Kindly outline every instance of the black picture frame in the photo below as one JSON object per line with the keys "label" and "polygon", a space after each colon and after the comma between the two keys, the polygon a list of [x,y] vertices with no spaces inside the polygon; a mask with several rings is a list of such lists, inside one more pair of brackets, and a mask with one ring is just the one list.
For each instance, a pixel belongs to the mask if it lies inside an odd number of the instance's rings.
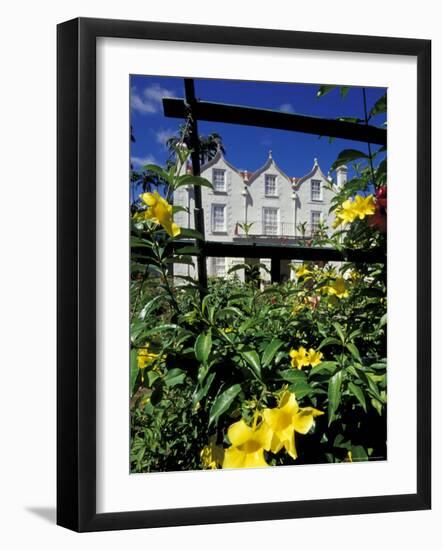
{"label": "black picture frame", "polygon": [[[58,121],[57,175],[58,181],[58,286],[57,457],[57,524],[79,532],[186,525],[417,510],[429,509],[431,505],[431,390],[430,357],[431,179],[431,41],[425,40],[215,26],[81,18],[58,24],[57,101]],[[271,47],[413,56],[417,58],[417,211],[417,435],[417,492],[413,494],[233,505],[107,513],[96,512],[96,274],[96,37],[109,37]]]}

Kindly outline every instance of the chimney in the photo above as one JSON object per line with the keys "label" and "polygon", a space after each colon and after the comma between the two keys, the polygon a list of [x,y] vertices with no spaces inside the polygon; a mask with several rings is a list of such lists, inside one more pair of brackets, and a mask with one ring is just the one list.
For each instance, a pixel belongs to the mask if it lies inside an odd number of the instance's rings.
{"label": "chimney", "polygon": [[342,188],[345,185],[347,181],[347,177],[348,169],[346,165],[342,165],[336,168],[336,179],[337,177],[336,185],[338,188]]}

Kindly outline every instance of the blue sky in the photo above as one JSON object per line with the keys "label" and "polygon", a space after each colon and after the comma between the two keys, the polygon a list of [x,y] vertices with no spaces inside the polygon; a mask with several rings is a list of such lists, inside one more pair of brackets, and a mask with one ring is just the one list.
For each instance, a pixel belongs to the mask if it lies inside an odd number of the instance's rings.
{"label": "blue sky", "polygon": [[[315,156],[325,174],[342,149],[352,148],[367,152],[367,144],[337,138],[330,144],[328,138],[294,132],[199,121],[199,134],[208,134],[215,131],[222,136],[227,159],[239,169],[255,170],[264,164],[270,149],[276,162],[287,175],[300,177],[311,171]],[[320,99],[315,96],[320,84],[304,84],[195,79],[196,96],[203,100],[258,107],[321,117],[334,118],[341,116],[352,116],[364,118],[362,88],[354,86],[343,100],[340,95],[339,90],[335,89]],[[136,142],[131,144],[131,159],[135,169],[147,163],[164,164],[169,155],[165,145],[166,139],[176,133],[182,120],[164,117],[161,100],[163,96],[184,98],[184,83],[183,78],[133,75],[131,79],[131,122]],[[384,92],[384,88],[366,88],[368,110]],[[383,114],[372,119],[371,124],[382,126],[386,118]]]}

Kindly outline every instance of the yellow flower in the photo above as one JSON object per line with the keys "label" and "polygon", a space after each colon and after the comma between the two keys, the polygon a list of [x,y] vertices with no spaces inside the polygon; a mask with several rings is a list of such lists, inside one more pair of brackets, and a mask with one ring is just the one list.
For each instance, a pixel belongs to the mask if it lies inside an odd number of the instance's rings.
{"label": "yellow flower", "polygon": [[309,365],[313,367],[318,365],[321,362],[323,355],[320,351],[316,352],[312,347],[308,351],[302,346],[297,349],[299,350],[291,349],[289,353],[291,360],[291,364],[293,368],[297,368],[300,370],[303,366],[307,366]]}
{"label": "yellow flower", "polygon": [[348,284],[343,277],[337,277],[329,286],[325,287],[329,295],[334,295],[341,299],[349,296],[348,288]]}
{"label": "yellow flower", "polygon": [[354,281],[358,280],[361,276],[359,272],[354,269],[351,269],[347,271],[348,280],[349,279],[353,281]]}
{"label": "yellow flower", "polygon": [[310,348],[308,352],[308,359],[310,366],[314,367],[320,364],[323,357],[322,353],[311,348]]}
{"label": "yellow flower", "polygon": [[289,354],[291,358],[291,364],[293,368],[297,368],[300,370],[304,366],[309,366],[308,354],[305,348],[301,346],[298,350],[292,349],[290,350]]}
{"label": "yellow flower", "polygon": [[267,426],[270,433],[270,443],[269,448],[273,453],[277,453],[284,447],[287,452],[293,459],[297,459],[297,453],[295,443],[295,432],[305,434],[311,429],[315,417],[324,414],[323,412],[310,407],[304,408],[300,408],[293,393],[286,391],[282,396],[278,407],[264,410],[263,415],[264,421]]}
{"label": "yellow flower", "polygon": [[294,314],[298,313],[303,310],[307,308],[307,304],[303,303],[299,303],[301,304],[295,304],[292,311]]}
{"label": "yellow flower", "polygon": [[173,222],[173,207],[156,191],[153,193],[143,193],[141,196],[142,201],[149,207],[144,212],[144,217],[146,220],[150,220],[161,225],[171,237],[175,237],[180,234],[181,230],[177,224]]}
{"label": "yellow flower", "polygon": [[228,437],[232,446],[225,450],[222,468],[247,468],[264,467],[268,466],[264,456],[264,450],[269,447],[269,438],[270,434],[266,425],[262,424],[258,428],[254,427],[249,427],[243,419],[231,425],[228,430]]}
{"label": "yellow flower", "polygon": [[222,446],[215,445],[216,438],[217,437],[213,436],[209,438],[209,443],[201,450],[200,455],[202,464],[204,469],[216,469],[222,465],[224,457],[224,450]]}
{"label": "yellow flower", "polygon": [[144,369],[156,361],[160,357],[159,355],[149,351],[150,344],[146,343],[144,347],[139,349],[137,353],[137,362],[138,368],[142,370]]}
{"label": "yellow flower", "polygon": [[304,265],[301,265],[295,272],[297,277],[299,278],[304,277],[308,275],[311,275],[312,272]]}
{"label": "yellow flower", "polygon": [[359,217],[361,220],[367,216],[374,215],[376,208],[375,203],[373,195],[369,195],[365,198],[360,195],[356,195],[354,202],[354,208],[355,217]]}
{"label": "yellow flower", "polygon": [[227,328],[223,329],[224,334],[225,333],[229,333],[233,331],[233,327],[225,327]]}
{"label": "yellow flower", "polygon": [[335,228],[344,223],[351,223],[357,219],[355,218],[363,219],[367,216],[374,214],[376,209],[373,195],[369,195],[365,198],[360,195],[356,195],[354,199],[348,199],[343,202],[340,208],[339,208],[334,212],[336,217],[332,225]]}

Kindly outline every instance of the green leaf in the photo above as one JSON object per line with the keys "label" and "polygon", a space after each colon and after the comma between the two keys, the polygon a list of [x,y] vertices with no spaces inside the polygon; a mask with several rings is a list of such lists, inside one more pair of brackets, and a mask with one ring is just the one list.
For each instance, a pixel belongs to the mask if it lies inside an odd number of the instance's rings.
{"label": "green leaf", "polygon": [[236,264],[230,268],[229,268],[228,272],[229,274],[243,269],[247,269],[249,266],[246,264],[240,263],[242,264]]}
{"label": "green leaf", "polygon": [[130,387],[131,395],[133,395],[136,381],[139,373],[137,357],[137,349],[132,349],[130,353]]}
{"label": "green leaf", "polygon": [[338,86],[334,85],[321,85],[318,90],[316,94],[317,98],[323,97],[325,95],[330,92],[335,88]]}
{"label": "green leaf", "polygon": [[175,330],[181,328],[177,325],[168,323],[170,324],[166,324],[160,325],[149,330],[145,333],[144,332],[144,336],[147,336],[155,333],[162,332],[169,330]]}
{"label": "green leaf", "polygon": [[339,406],[341,397],[341,388],[343,373],[342,369],[337,372],[330,378],[328,386],[328,425],[330,426],[335,417],[335,413]]}
{"label": "green leaf", "polygon": [[333,328],[334,326],[336,332],[340,339],[342,344],[346,343],[345,342],[345,336],[343,327],[337,322],[333,322]]}
{"label": "green leaf", "polygon": [[216,313],[216,317],[217,319],[221,318],[225,316],[231,316],[233,315],[236,319],[236,317],[241,318],[244,316],[243,312],[238,308],[234,306],[228,306],[224,308],[223,308]]}
{"label": "green leaf", "polygon": [[310,377],[316,375],[316,374],[320,374],[325,372],[332,373],[337,369],[338,363],[335,361],[324,361],[319,364],[311,369],[308,376]]}
{"label": "green leaf", "polygon": [[368,455],[366,451],[363,446],[359,445],[354,446],[352,445],[351,449],[352,457],[352,461],[356,462],[363,461],[367,461],[368,459]]}
{"label": "green leaf", "polygon": [[276,353],[283,344],[282,340],[274,339],[269,343],[264,350],[262,357],[262,367],[264,368],[270,365]]}
{"label": "green leaf", "polygon": [[172,210],[173,214],[180,212],[189,212],[189,209],[186,207],[179,205],[172,205]]}
{"label": "green leaf", "polygon": [[181,247],[177,247],[176,252],[177,254],[182,255],[188,254],[191,255],[196,255],[200,254],[200,250],[198,247],[194,246],[185,246]]}
{"label": "green leaf", "polygon": [[358,386],[352,382],[348,382],[348,388],[351,393],[355,396],[363,408],[365,412],[367,412],[365,395],[364,395],[363,391],[360,386]]}
{"label": "green leaf", "polygon": [[178,385],[184,382],[186,376],[185,372],[181,369],[177,368],[173,368],[175,369],[171,369],[164,377],[163,380],[166,386],[168,387],[172,387],[176,385]]}
{"label": "green leaf", "polygon": [[211,332],[210,329],[207,333],[203,333],[198,336],[196,340],[194,349],[196,358],[200,363],[206,363],[209,357],[212,346],[212,339]]}
{"label": "green leaf", "polygon": [[249,350],[251,351],[246,351],[241,353],[242,356],[250,366],[252,370],[256,377],[260,380],[261,378],[261,366],[259,357],[258,353],[254,350]]}
{"label": "green leaf", "polygon": [[387,94],[385,93],[378,99],[370,111],[369,116],[369,118],[373,118],[372,117],[382,113],[385,113],[387,109]]}
{"label": "green leaf", "polygon": [[377,370],[379,369],[381,370],[385,370],[387,366],[386,362],[378,362],[370,365],[370,368]]}
{"label": "green leaf", "polygon": [[183,175],[178,178],[175,187],[175,189],[186,185],[201,186],[207,187],[212,189],[213,187],[212,183],[207,179],[200,176],[187,175]]}
{"label": "green leaf", "polygon": [[381,318],[379,322],[378,328],[380,328],[387,324],[387,313],[385,313]]}
{"label": "green leaf", "polygon": [[347,343],[346,346],[348,350],[349,350],[353,357],[355,359],[359,362],[361,362],[361,359],[360,354],[358,349],[354,343]]}
{"label": "green leaf", "polygon": [[281,371],[279,372],[279,376],[284,380],[291,383],[301,383],[299,382],[307,383],[307,375],[302,370],[292,369],[286,369],[288,370]]}
{"label": "green leaf", "polygon": [[368,155],[358,150],[350,149],[346,149],[341,151],[338,156],[335,162],[331,165],[331,170],[334,170],[338,167],[344,164],[360,159],[369,159]]}
{"label": "green leaf", "polygon": [[289,386],[289,391],[295,394],[296,399],[301,399],[306,396],[312,393],[314,393],[314,389],[307,383],[299,381]]}
{"label": "green leaf", "polygon": [[161,306],[160,300],[162,299],[162,295],[159,295],[154,297],[154,298],[150,300],[144,305],[139,314],[139,319],[144,320],[146,316],[150,315],[156,308]]}
{"label": "green leaf", "polygon": [[210,388],[213,381],[215,377],[215,373],[210,373],[205,380],[205,383],[196,391],[195,392],[192,398],[192,404],[195,405],[204,397],[205,397],[207,393]]}
{"label": "green leaf", "polygon": [[159,166],[152,164],[148,164],[141,167],[143,171],[148,171],[153,172],[159,176],[161,178],[170,184],[171,180],[169,175],[164,169]]}
{"label": "green leaf", "polygon": [[318,347],[318,351],[319,350],[329,345],[341,345],[341,341],[336,338],[332,337],[326,337],[320,344]]}
{"label": "green leaf", "polygon": [[223,392],[218,395],[213,404],[210,411],[209,418],[209,426],[215,422],[230,406],[234,400],[241,391],[241,387],[240,384],[235,384]]}
{"label": "green leaf", "polygon": [[192,238],[198,240],[204,240],[204,238],[202,234],[198,231],[194,229],[186,228],[181,228],[181,230],[179,236],[181,238]]}
{"label": "green leaf", "polygon": [[156,380],[158,380],[160,377],[159,373],[158,373],[154,371],[148,371],[147,374],[148,386],[151,387],[152,387]]}
{"label": "green leaf", "polygon": [[341,86],[340,89],[340,94],[342,99],[344,99],[347,95],[350,89],[350,86]]}

